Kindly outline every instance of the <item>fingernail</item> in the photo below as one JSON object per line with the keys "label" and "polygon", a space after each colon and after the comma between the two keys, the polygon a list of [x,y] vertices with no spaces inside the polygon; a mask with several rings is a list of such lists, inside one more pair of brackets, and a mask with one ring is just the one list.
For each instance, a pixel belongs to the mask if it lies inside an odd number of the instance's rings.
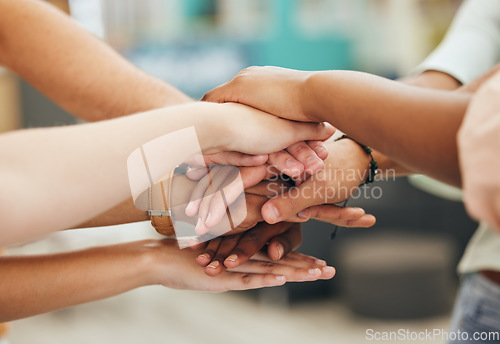
{"label": "fingernail", "polygon": [[313,269],[311,269],[308,271],[310,275],[316,275],[321,274],[321,270],[317,268]]}
{"label": "fingernail", "polygon": [[278,256],[278,260],[280,260],[283,256],[284,252],[284,248],[282,244],[277,244]]}
{"label": "fingernail", "polygon": [[201,253],[198,257],[198,258],[202,258],[209,259],[211,258],[209,254],[207,253],[203,253],[202,255]]}
{"label": "fingernail", "polygon": [[304,210],[302,211],[297,214],[299,218],[304,219],[310,218],[309,217],[309,212],[306,210]]}
{"label": "fingernail", "polygon": [[279,220],[279,214],[278,210],[275,206],[271,205],[267,205],[265,210],[267,215],[268,220],[274,223],[278,222]]}
{"label": "fingernail", "polygon": [[195,227],[195,231],[197,235],[202,235],[207,233],[206,227],[204,225],[201,219],[202,218],[199,218]]}
{"label": "fingernail", "polygon": [[285,276],[276,276],[276,281],[281,282],[285,281],[286,280]]}
{"label": "fingernail", "polygon": [[219,261],[214,261],[212,262],[206,267],[214,269],[218,267],[220,265]]}
{"label": "fingernail", "polygon": [[328,267],[323,267],[322,270],[322,272],[326,274],[330,274],[336,271],[335,270],[333,267],[326,266]]}
{"label": "fingernail", "polygon": [[364,209],[360,208],[355,208],[354,211],[357,216],[361,216],[365,215],[365,213]]}
{"label": "fingernail", "polygon": [[208,225],[209,221],[211,217],[211,212],[209,212],[206,219],[205,220],[204,224],[207,225]]}
{"label": "fingernail", "polygon": [[317,265],[326,266],[327,262],[326,264],[326,261],[319,259],[318,258],[315,262]]}
{"label": "fingernail", "polygon": [[287,168],[291,169],[295,167],[298,167],[298,163],[299,164],[296,160],[289,158],[291,159],[287,159],[285,164]]}
{"label": "fingernail", "polygon": [[186,207],[185,210],[185,214],[189,216],[191,216],[190,213],[191,215],[194,209],[194,202],[192,201],[190,201]]}
{"label": "fingernail", "polygon": [[317,157],[310,157],[306,160],[306,164],[309,168],[310,167],[322,162],[322,160]]}
{"label": "fingernail", "polygon": [[235,262],[238,258],[239,257],[235,254],[234,254],[230,255],[230,256],[226,258],[226,262],[227,261]]}
{"label": "fingernail", "polygon": [[326,146],[325,146],[322,142],[319,146],[315,147],[314,151],[319,155],[323,154],[328,151],[327,150]]}

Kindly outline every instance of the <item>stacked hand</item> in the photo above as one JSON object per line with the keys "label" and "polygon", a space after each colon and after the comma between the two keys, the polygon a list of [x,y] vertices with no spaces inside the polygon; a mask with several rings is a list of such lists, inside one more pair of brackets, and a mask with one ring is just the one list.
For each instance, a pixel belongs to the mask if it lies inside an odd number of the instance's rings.
{"label": "stacked hand", "polygon": [[[301,244],[301,229],[298,223],[314,218],[344,227],[371,227],[376,219],[359,208],[340,208],[336,204],[348,199],[365,179],[370,159],[356,142],[346,140],[326,144],[322,142],[335,131],[327,125],[322,128],[316,124],[310,123],[311,127],[304,127],[308,133],[299,137],[296,133],[288,148],[270,153],[285,141],[282,136],[291,130],[297,132],[296,124],[306,124],[292,121],[315,122],[303,100],[304,86],[311,73],[293,71],[271,67],[245,69],[230,82],[208,93],[203,100],[222,103],[240,103],[291,120],[291,122],[267,115],[260,117],[260,113],[236,122],[248,128],[253,128],[256,119],[267,128],[277,129],[277,134],[247,131],[232,122],[235,132],[241,133],[238,142],[251,142],[265,140],[267,149],[258,149],[257,145],[246,150],[235,143],[234,151],[243,153],[221,153],[209,156],[200,157],[188,163],[190,167],[185,179],[198,182],[191,190],[184,216],[192,219],[197,235],[212,234],[218,237],[204,244],[196,245],[194,249],[203,249],[197,260],[208,275],[214,276],[244,264],[263,248],[267,247],[267,257],[273,261],[296,259],[306,260],[324,267],[324,262],[292,252]],[[229,212],[232,219],[238,220],[229,231],[220,224],[227,221]],[[279,179],[279,175],[286,175],[294,180],[295,188]],[[332,271],[327,267],[317,278],[331,278]],[[313,131],[320,131],[323,136],[310,137]],[[270,126],[272,119],[282,121]],[[220,166],[215,164],[239,166],[239,167]],[[206,165],[216,165],[207,170]],[[243,154],[265,154],[256,156]],[[319,141],[299,141],[315,139]]]}

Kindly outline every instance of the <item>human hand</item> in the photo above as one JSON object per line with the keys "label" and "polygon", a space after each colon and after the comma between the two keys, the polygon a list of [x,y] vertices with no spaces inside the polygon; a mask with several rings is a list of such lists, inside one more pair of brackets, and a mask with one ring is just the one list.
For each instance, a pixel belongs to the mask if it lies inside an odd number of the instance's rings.
{"label": "human hand", "polygon": [[497,172],[500,167],[500,163],[498,159],[498,147],[500,147],[500,122],[498,118],[498,108],[500,104],[498,97],[499,91],[500,73],[497,72],[479,88],[470,105],[457,137],[462,185],[464,192],[464,202],[468,212],[475,219],[488,223],[491,228],[500,231],[500,183],[497,177]]}
{"label": "human hand", "polygon": [[[212,276],[218,274],[228,268],[236,267],[245,262],[252,256],[260,251],[267,251],[267,255],[272,261],[277,261],[290,254],[302,244],[302,236],[301,227],[296,223],[290,223],[282,222],[272,226],[263,222],[246,231],[235,235],[218,237],[196,247],[198,249],[202,249],[203,253],[196,260],[201,266],[206,267],[205,272]],[[318,207],[319,209],[315,215],[317,219],[325,222],[329,222],[335,225],[347,227],[352,226],[360,226],[364,223],[367,223],[366,216],[363,210],[359,208],[342,208],[332,205],[324,205]],[[303,222],[309,219],[298,219],[297,222]],[[316,261],[319,266],[325,262]]]}
{"label": "human hand", "polygon": [[[335,132],[335,128],[326,123],[301,123],[283,119],[248,106],[232,103],[219,104],[203,103],[211,108],[210,120],[215,128],[205,135],[212,137],[216,134],[218,143],[214,148],[214,144],[210,145],[202,144],[203,147],[212,147],[203,153],[210,154],[226,151],[235,151],[248,154],[268,154],[281,151],[299,142],[312,140],[323,141],[331,137]],[[206,139],[202,137],[202,142]]]}
{"label": "human hand", "polygon": [[[200,266],[205,267],[205,273],[210,276],[217,276],[227,269],[234,268],[246,263],[250,258],[259,252],[263,253],[267,257],[272,261],[278,261],[282,259],[295,263],[297,267],[304,267],[310,264],[314,265],[321,270],[320,279],[326,279],[330,278],[334,270],[326,266],[326,262],[318,259],[295,252],[302,242],[302,234],[300,224],[288,223],[283,222],[275,225],[270,225],[266,223],[261,223],[248,231],[237,235],[216,238],[201,247],[201,254],[195,259]],[[267,249],[263,248],[267,245]]]}
{"label": "human hand", "polygon": [[[328,144],[330,153],[325,162],[325,170],[310,178],[301,185],[268,201],[262,208],[262,214],[265,221],[272,224],[285,221],[292,216],[296,216],[307,221],[310,217],[328,220],[331,219],[331,204],[335,204],[350,198],[367,176],[370,158],[358,144],[351,140],[346,139]],[[346,227],[371,227],[375,222],[375,218],[370,215],[365,215],[363,210],[354,208],[341,208],[335,207],[336,221],[341,223],[340,225]],[[359,212],[360,218],[354,221],[348,220],[344,217],[351,212]]]}
{"label": "human hand", "polygon": [[306,258],[299,256],[292,257],[286,261],[282,261],[278,263],[269,261],[263,254],[254,255],[250,260],[236,268],[225,271],[216,277],[211,277],[204,273],[195,260],[201,251],[187,250],[180,250],[174,240],[163,240],[159,241],[152,241],[148,247],[152,250],[149,274],[151,280],[149,284],[160,284],[169,288],[206,291],[213,292],[222,292],[230,290],[243,290],[283,285],[287,282],[312,281],[332,278],[336,271],[330,267],[328,275],[322,273],[317,264],[312,263]]}
{"label": "human hand", "polygon": [[315,122],[304,112],[304,85],[308,77],[313,73],[276,67],[250,67],[239,72],[235,77],[225,84],[218,87],[208,92],[201,100],[205,101],[219,103],[231,102],[245,104],[280,117],[303,122]]}
{"label": "human hand", "polygon": [[193,180],[201,180],[208,172],[207,166],[216,165],[249,166],[258,166],[267,163],[283,174],[287,175],[294,180],[295,185],[299,185],[310,176],[316,174],[325,167],[323,162],[328,156],[328,150],[323,141],[309,141],[296,143],[284,150],[267,155],[252,155],[235,152],[225,152],[208,155],[196,155],[184,163],[188,168],[186,175]]}

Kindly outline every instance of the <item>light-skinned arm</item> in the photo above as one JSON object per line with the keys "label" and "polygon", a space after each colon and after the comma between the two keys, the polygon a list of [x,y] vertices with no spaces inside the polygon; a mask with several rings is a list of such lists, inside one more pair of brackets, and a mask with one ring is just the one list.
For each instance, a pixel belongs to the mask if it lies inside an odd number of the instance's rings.
{"label": "light-skinned arm", "polygon": [[[202,150],[207,154],[229,151],[237,151],[249,154],[266,154],[280,150],[300,141],[321,138],[325,139],[332,135],[334,129],[322,124],[306,124],[289,122],[244,106],[235,104],[220,104],[193,103],[107,121],[61,128],[33,129],[0,135],[0,155],[3,163],[0,168],[0,207],[2,215],[0,225],[2,229],[1,244],[6,245],[50,232],[75,226],[128,199],[131,195],[127,171],[127,159],[132,152],[151,140],[185,128],[194,127]],[[182,140],[161,148],[169,153],[162,162],[161,171],[157,171],[159,175],[165,175],[195,152],[188,152],[182,147],[193,144]]]}

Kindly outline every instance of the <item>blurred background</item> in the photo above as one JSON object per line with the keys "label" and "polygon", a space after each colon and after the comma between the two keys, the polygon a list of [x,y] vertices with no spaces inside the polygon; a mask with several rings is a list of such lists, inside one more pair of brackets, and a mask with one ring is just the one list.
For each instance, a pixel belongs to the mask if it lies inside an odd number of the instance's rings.
{"label": "blurred background", "polygon": [[[378,217],[377,225],[371,230],[341,229],[335,240],[330,240],[332,226],[312,221],[304,226],[304,243],[300,251],[325,259],[337,268],[337,275],[332,281],[296,284],[253,292],[229,293],[218,295],[176,291],[153,287],[141,289],[107,300],[14,322],[10,334],[11,343],[134,343],[145,341],[149,343],[192,343],[202,341],[212,343],[301,343],[305,341],[316,343],[365,343],[365,330],[370,329],[381,331],[408,329],[417,331],[437,328],[446,330],[458,280],[454,269],[476,225],[465,213],[459,193],[420,177],[379,183],[366,190],[349,205],[360,205]],[[304,70],[349,69],[364,71],[395,79],[409,74],[442,39],[461,1],[455,0],[99,0],[58,0],[51,2],[74,17],[81,25],[106,41],[141,69],[166,81],[196,99],[212,88],[227,81],[240,70],[251,65],[273,65]],[[0,69],[0,132],[21,128],[72,124],[78,122],[20,79]],[[146,222],[142,224],[56,234],[44,240],[12,249],[10,253],[38,253],[59,251],[154,236],[154,231]]]}

